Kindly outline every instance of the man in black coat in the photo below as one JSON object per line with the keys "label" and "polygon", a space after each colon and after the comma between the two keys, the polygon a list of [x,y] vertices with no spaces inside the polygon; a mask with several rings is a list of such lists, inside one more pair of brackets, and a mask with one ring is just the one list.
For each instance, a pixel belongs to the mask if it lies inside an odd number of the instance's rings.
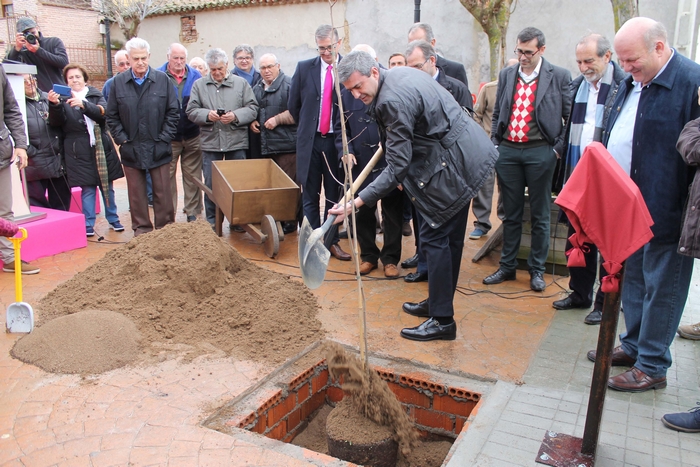
{"label": "man in black coat", "polygon": [[65,84],[62,72],[64,68],[69,62],[65,47],[61,39],[54,37],[44,37],[39,30],[36,22],[31,17],[22,17],[17,21],[16,28],[15,45],[7,52],[7,59],[37,66],[37,78],[39,90],[46,92],[52,90],[54,84]]}
{"label": "man in black coat", "polygon": [[463,110],[449,93],[426,74],[409,67],[398,67],[388,71],[379,69],[376,62],[365,52],[358,51],[349,53],[339,65],[339,78],[350,93],[369,107],[369,115],[375,118],[380,131],[387,166],[367,188],[363,189],[355,199],[331,210],[340,223],[353,208],[371,205],[401,185],[425,220],[421,225],[421,244],[427,259],[429,274],[428,282],[429,298],[419,303],[405,303],[402,308],[408,314],[429,319],[418,326],[401,330],[401,337],[413,340],[454,340],[456,336],[453,301],[460,269],[470,200],[489,176],[497,156],[495,149],[482,130]]}
{"label": "man in black coat", "polygon": [[154,224],[157,230],[176,220],[170,182],[170,163],[172,159],[171,141],[175,138],[180,115],[177,94],[167,75],[149,66],[150,46],[144,39],[133,38],[125,44],[132,70],[120,74],[115,77],[107,108],[106,119],[114,140],[120,147],[120,154],[127,181],[132,226],[135,236],[152,231],[154,227],[150,219],[146,189],[146,171],[150,173],[153,183]]}
{"label": "man in black coat", "polygon": [[[338,198],[340,186],[338,182],[339,178],[337,151],[334,142],[332,114],[332,108],[338,104],[334,86],[332,66],[340,62],[340,57],[335,53],[340,45],[340,40],[336,29],[329,25],[320,25],[315,32],[315,39],[320,57],[300,61],[293,76],[289,95],[288,108],[294,120],[298,123],[297,138],[297,181],[302,188],[303,211],[312,228],[318,228],[321,224],[319,209],[321,186],[323,185],[325,196],[324,216]],[[339,247],[337,233],[331,242],[330,252],[335,258],[348,262],[352,257]]]}
{"label": "man in black coat", "polygon": [[528,190],[532,229],[532,241],[528,262],[531,290],[541,292],[547,287],[543,276],[550,243],[550,228],[551,186],[557,160],[563,154],[565,146],[565,122],[569,117],[571,106],[569,91],[571,76],[569,71],[549,63],[542,56],[546,48],[544,34],[538,29],[529,26],[518,33],[515,53],[519,58],[519,65],[505,68],[499,74],[496,103],[493,114],[491,138],[500,153],[496,168],[505,211],[503,245],[499,269],[484,279],[483,284],[490,285],[516,279],[517,256],[520,246],[526,186]]}
{"label": "man in black coat", "polygon": [[[445,73],[445,74],[462,82],[469,88],[466,72],[464,65],[458,62],[447,59],[437,54],[436,61],[436,65],[442,69]],[[436,45],[436,40],[433,33],[432,27],[426,23],[416,23],[409,28],[408,41],[411,42],[418,40],[423,40],[430,43],[435,49]]]}

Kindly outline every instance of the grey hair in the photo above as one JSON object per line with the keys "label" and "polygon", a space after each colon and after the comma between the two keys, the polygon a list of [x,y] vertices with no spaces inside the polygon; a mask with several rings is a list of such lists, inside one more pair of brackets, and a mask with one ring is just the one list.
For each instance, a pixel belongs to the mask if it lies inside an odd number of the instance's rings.
{"label": "grey hair", "polygon": [[222,62],[228,66],[229,61],[227,53],[223,49],[219,48],[213,48],[208,51],[205,55],[205,60],[209,68],[210,68]]}
{"label": "grey hair", "polygon": [[644,42],[646,47],[648,51],[653,51],[655,47],[656,42],[660,41],[666,44],[668,39],[668,34],[666,28],[662,23],[657,21],[644,33]]}
{"label": "grey hair", "polygon": [[128,53],[126,50],[122,49],[120,50],[119,50],[115,53],[114,58],[115,63],[117,63],[119,59],[120,56],[126,56],[128,59]]}
{"label": "grey hair", "polygon": [[200,57],[196,56],[198,57],[194,57],[190,60],[189,64],[192,68],[193,64],[201,62],[202,65],[206,68],[208,68],[208,66],[204,60]]}
{"label": "grey hair", "polygon": [[358,44],[351,50],[356,51],[364,51],[370,54],[371,57],[376,60],[377,56],[376,52],[372,47],[367,44]]}
{"label": "grey hair", "polygon": [[537,47],[540,48],[545,45],[545,38],[544,33],[540,30],[536,28],[532,27],[527,27],[519,32],[517,36],[517,40],[522,43],[530,42],[530,41],[537,38]]}
{"label": "grey hair", "polygon": [[139,37],[135,37],[126,42],[125,46],[125,50],[129,53],[134,50],[141,50],[145,49],[150,55],[150,46],[147,41]]}
{"label": "grey hair", "polygon": [[339,81],[343,82],[347,81],[352,74],[357,71],[362,75],[370,77],[372,68],[378,68],[376,60],[372,58],[370,54],[364,51],[352,51],[341,60],[337,66]]}
{"label": "grey hair", "polygon": [[169,45],[167,52],[167,56],[170,56],[171,52],[172,52],[173,46],[178,46],[182,47],[185,51],[186,57],[187,58],[188,53],[187,48],[183,45],[179,43],[173,43]]}
{"label": "grey hair", "polygon": [[581,38],[576,46],[585,44],[589,42],[595,41],[596,45],[596,53],[598,57],[603,57],[607,52],[611,50],[612,46],[610,41],[604,36],[600,34],[596,33],[588,33]]}
{"label": "grey hair", "polygon": [[409,30],[408,34],[409,36],[414,32],[419,29],[423,30],[425,34],[425,40],[431,43],[434,38],[432,27],[426,23],[419,22],[414,24],[413,24]]}
{"label": "grey hair", "polygon": [[412,54],[415,49],[419,49],[422,53],[425,60],[426,60],[432,57],[436,57],[436,53],[430,42],[423,40],[416,40],[409,43],[406,50],[405,55],[407,57]]}
{"label": "grey hair", "polygon": [[279,64],[278,58],[277,58],[275,54],[271,53],[266,53],[262,55],[259,60],[261,61],[262,59],[266,57],[271,57],[274,61],[274,65]]}
{"label": "grey hair", "polygon": [[317,28],[314,35],[315,37],[315,41],[317,42],[322,39],[329,38],[334,42],[337,42],[339,39],[338,30],[332,26],[327,24],[323,24]]}
{"label": "grey hair", "polygon": [[243,52],[249,53],[254,60],[255,57],[253,47],[247,44],[240,44],[235,47],[233,51],[233,58],[235,58],[238,53]]}

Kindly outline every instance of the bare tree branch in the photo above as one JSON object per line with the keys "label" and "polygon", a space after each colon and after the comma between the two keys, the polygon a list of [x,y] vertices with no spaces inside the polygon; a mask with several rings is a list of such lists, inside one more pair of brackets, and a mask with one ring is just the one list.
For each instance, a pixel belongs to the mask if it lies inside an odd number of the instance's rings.
{"label": "bare tree branch", "polygon": [[139,28],[144,19],[161,11],[166,6],[167,0],[99,0],[99,12],[111,21],[117,24],[127,40],[137,36]]}

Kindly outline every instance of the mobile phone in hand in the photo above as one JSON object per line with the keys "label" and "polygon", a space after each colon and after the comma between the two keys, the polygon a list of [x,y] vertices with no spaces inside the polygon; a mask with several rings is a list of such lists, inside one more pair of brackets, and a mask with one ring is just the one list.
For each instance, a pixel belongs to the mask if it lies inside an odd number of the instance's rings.
{"label": "mobile phone in hand", "polygon": [[67,97],[68,98],[72,97],[72,91],[70,87],[68,86],[57,84],[53,84],[53,91],[63,97]]}
{"label": "mobile phone in hand", "polygon": [[218,108],[216,111],[219,116],[223,116],[225,113],[226,115],[226,113],[225,109],[221,108]]}

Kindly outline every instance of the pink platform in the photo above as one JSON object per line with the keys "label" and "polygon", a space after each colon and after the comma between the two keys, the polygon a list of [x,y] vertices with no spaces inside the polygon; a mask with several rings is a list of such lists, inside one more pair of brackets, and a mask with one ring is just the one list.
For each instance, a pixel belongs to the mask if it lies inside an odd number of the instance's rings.
{"label": "pink platform", "polygon": [[[82,214],[82,189],[79,187],[71,187],[71,202],[69,210],[72,212]],[[95,211],[98,215],[101,211],[101,194],[97,188],[95,188],[96,192],[95,205]]]}
{"label": "pink platform", "polygon": [[31,212],[44,212],[48,215],[42,219],[25,223],[20,226],[27,230],[27,239],[21,242],[21,259],[29,261],[88,246],[85,231],[85,217],[81,214],[31,206]]}

